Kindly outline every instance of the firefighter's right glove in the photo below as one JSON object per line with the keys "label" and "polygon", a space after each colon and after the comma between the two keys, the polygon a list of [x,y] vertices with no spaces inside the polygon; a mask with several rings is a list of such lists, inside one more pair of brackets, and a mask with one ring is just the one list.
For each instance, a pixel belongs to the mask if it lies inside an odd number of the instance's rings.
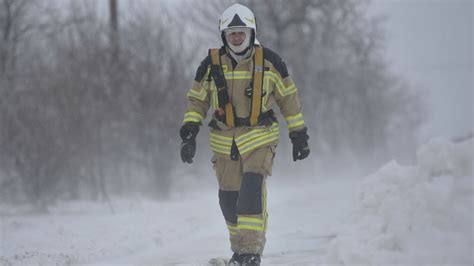
{"label": "firefighter's right glove", "polygon": [[309,137],[307,133],[307,128],[305,128],[299,131],[295,131],[290,133],[289,136],[293,145],[293,160],[295,161],[304,159],[309,155],[310,151],[308,144],[308,141]]}
{"label": "firefighter's right glove", "polygon": [[196,148],[196,137],[199,131],[199,125],[198,123],[188,122],[183,125],[180,130],[180,135],[182,140],[181,149],[181,158],[184,164],[185,163],[192,163]]}

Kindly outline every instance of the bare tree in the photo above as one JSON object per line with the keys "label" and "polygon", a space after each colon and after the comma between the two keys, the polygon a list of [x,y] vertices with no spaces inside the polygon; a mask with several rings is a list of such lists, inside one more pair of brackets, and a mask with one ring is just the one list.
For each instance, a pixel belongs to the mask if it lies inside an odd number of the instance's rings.
{"label": "bare tree", "polygon": [[[100,6],[99,2],[90,0],[62,2],[49,2],[30,0],[0,0],[0,21],[0,198],[10,197],[10,201],[27,201],[43,212],[58,199],[79,198],[106,199],[113,195],[140,193],[160,198],[168,196],[172,185],[171,172],[180,162],[178,153],[179,139],[177,133],[181,124],[186,92],[191,84],[196,66],[206,56],[207,48],[221,44],[216,20],[231,1],[185,1],[169,5],[150,0],[127,2],[110,0],[110,6]],[[264,1],[246,0],[246,4],[255,11],[258,21],[258,38],[262,43],[283,56],[302,95],[303,108],[319,158],[330,160],[339,159],[354,160],[354,156],[381,159],[387,154],[402,153],[401,147],[413,146],[413,133],[421,121],[423,112],[417,95],[402,80],[388,73],[381,51],[384,39],[378,21],[367,18],[364,12],[364,2],[338,0]],[[107,7],[112,7],[110,16],[102,16]]]}

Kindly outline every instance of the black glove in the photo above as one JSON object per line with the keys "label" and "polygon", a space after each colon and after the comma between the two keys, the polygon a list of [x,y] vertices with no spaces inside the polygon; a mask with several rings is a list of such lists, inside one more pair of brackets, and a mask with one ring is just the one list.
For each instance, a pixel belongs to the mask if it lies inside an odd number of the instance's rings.
{"label": "black glove", "polygon": [[195,140],[193,141],[187,142],[183,142],[181,145],[181,157],[182,161],[190,164],[193,162],[193,158],[195,154],[196,147],[196,143]]}
{"label": "black glove", "polygon": [[180,135],[182,139],[181,150],[181,158],[184,164],[186,162],[191,164],[193,162],[193,158],[195,154],[196,146],[196,137],[199,131],[199,125],[198,123],[188,122],[183,125],[180,130]]}
{"label": "black glove", "polygon": [[291,132],[289,136],[293,145],[293,160],[295,161],[304,159],[309,155],[310,151],[308,144],[308,141],[309,137],[307,133],[307,128],[304,128],[303,130]]}

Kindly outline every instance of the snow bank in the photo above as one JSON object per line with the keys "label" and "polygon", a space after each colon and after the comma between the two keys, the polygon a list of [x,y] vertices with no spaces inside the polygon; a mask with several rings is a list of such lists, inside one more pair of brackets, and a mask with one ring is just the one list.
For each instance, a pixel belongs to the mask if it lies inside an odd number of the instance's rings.
{"label": "snow bank", "polygon": [[461,143],[454,143],[441,139],[434,139],[417,151],[417,166],[402,166],[394,162],[390,162],[375,173],[365,178],[358,187],[356,207],[334,240],[329,244],[326,262],[332,264],[352,265],[356,264],[371,265],[404,264],[415,265],[429,264],[444,265],[473,265],[473,236],[472,232],[473,218],[473,189],[472,185],[473,143],[472,139]]}

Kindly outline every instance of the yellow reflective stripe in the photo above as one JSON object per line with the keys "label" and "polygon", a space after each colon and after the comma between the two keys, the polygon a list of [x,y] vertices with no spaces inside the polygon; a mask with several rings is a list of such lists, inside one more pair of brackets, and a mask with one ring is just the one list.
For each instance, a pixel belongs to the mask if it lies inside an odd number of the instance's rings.
{"label": "yellow reflective stripe", "polygon": [[245,154],[245,153],[250,151],[251,150],[259,147],[270,142],[274,141],[279,139],[279,132],[275,132],[270,134],[269,134],[256,139],[250,142],[245,146],[241,147],[239,150],[241,154]]}
{"label": "yellow reflective stripe", "polygon": [[232,149],[225,147],[221,146],[211,143],[210,144],[211,150],[224,154],[229,154],[230,156],[231,150]]}
{"label": "yellow reflective stripe", "polygon": [[245,153],[250,151],[263,145],[268,143],[279,139],[279,133],[277,132],[267,135],[263,136],[254,140],[250,142],[246,145],[241,147],[239,150],[241,154],[245,154]]}
{"label": "yellow reflective stripe", "polygon": [[250,132],[240,136],[236,139],[236,143],[238,147],[241,155],[263,145],[268,143],[279,139],[278,123],[273,123],[270,128],[265,128],[255,129]]}
{"label": "yellow reflective stripe", "polygon": [[239,221],[238,227],[239,226],[253,226],[263,228],[263,223],[264,225],[263,221],[260,221],[260,223],[243,222],[241,222]]}
{"label": "yellow reflective stripe", "polygon": [[218,139],[211,138],[210,141],[211,142],[218,146],[229,147],[233,146],[232,145],[232,142],[223,141]]}
{"label": "yellow reflective stripe", "polygon": [[264,225],[265,221],[263,219],[259,218],[249,217],[245,217],[239,216],[238,218],[238,222],[237,227],[239,230],[244,229],[258,231],[264,231]]}
{"label": "yellow reflective stripe", "polygon": [[240,145],[239,146],[244,144],[250,140],[251,140],[257,137],[267,134],[271,132],[266,129],[257,129],[253,130],[248,133],[242,135],[237,138],[236,139],[236,143]]}
{"label": "yellow reflective stripe", "polygon": [[239,216],[238,219],[238,223],[242,222],[246,222],[258,224],[263,224],[263,220],[260,218],[251,217],[247,217]]}
{"label": "yellow reflective stripe", "polygon": [[251,145],[260,139],[275,133],[265,132],[267,133],[263,133],[253,136],[253,138],[249,139],[242,143],[236,143],[239,148],[239,151],[243,151],[244,149],[250,145]]}
{"label": "yellow reflective stripe", "polygon": [[233,231],[237,230],[237,225],[229,223],[226,223],[228,228],[230,229],[228,230],[233,230]]}
{"label": "yellow reflective stripe", "polygon": [[214,109],[218,109],[219,108],[218,97],[217,90],[211,90],[211,95],[212,99],[211,102],[212,102],[212,106]]}
{"label": "yellow reflective stripe", "polygon": [[184,118],[183,121],[183,123],[191,122],[195,122],[198,123],[202,121],[199,120],[194,118],[188,117],[189,118]]}
{"label": "yellow reflective stripe", "polygon": [[228,154],[230,155],[233,138],[229,137],[220,136],[213,133],[210,133],[210,142],[211,150],[224,154]]}
{"label": "yellow reflective stripe", "polygon": [[244,72],[240,73],[236,72],[226,72],[225,74],[226,78],[227,76],[232,77],[237,77],[235,76],[244,77],[250,77],[252,76],[251,72]]}
{"label": "yellow reflective stripe", "polygon": [[267,71],[269,72],[265,72],[265,75],[268,75],[270,79],[274,82],[277,88],[277,89],[281,96],[285,96],[290,95],[296,92],[297,90],[295,85],[293,84],[288,87],[285,87],[280,77],[274,73]]}
{"label": "yellow reflective stripe", "polygon": [[215,82],[205,82],[205,84],[207,84],[208,91],[210,91],[211,100],[211,104],[213,109],[217,109],[219,108],[218,101],[218,96],[217,89],[214,83]]}
{"label": "yellow reflective stripe", "polygon": [[228,149],[224,147],[220,146],[217,146],[211,143],[210,146],[211,146],[211,150],[215,151],[216,152],[228,155],[230,155],[231,148],[230,150],[230,148]]}
{"label": "yellow reflective stripe", "polygon": [[206,82],[209,83],[209,90],[216,90],[217,92],[217,88],[214,82],[210,81]]}
{"label": "yellow reflective stripe", "polygon": [[240,230],[243,229],[257,231],[263,232],[265,228],[261,227],[246,225],[238,225],[238,229]]}
{"label": "yellow reflective stripe", "polygon": [[218,96],[217,91],[214,91],[214,109],[218,109],[219,107]]}
{"label": "yellow reflective stripe", "polygon": [[231,72],[226,72],[226,74],[231,74],[231,76],[233,72],[233,75],[252,75],[252,72],[250,71],[233,71]]}
{"label": "yellow reflective stripe", "polygon": [[228,141],[232,142],[233,138],[232,137],[228,137],[222,136],[212,133],[210,133],[210,137],[216,139],[218,139],[224,141]]}
{"label": "yellow reflective stripe", "polygon": [[289,129],[292,128],[299,126],[304,125],[304,122],[302,113],[298,113],[297,115],[285,117],[286,123],[287,121],[287,126]]}
{"label": "yellow reflective stripe", "polygon": [[202,115],[196,112],[187,112],[185,114],[183,122],[200,122],[205,119],[204,118]]}
{"label": "yellow reflective stripe", "polygon": [[285,96],[288,95],[290,95],[296,92],[297,90],[295,84],[294,84],[290,85],[291,86],[285,88],[284,90],[285,94]]}
{"label": "yellow reflective stripe", "polygon": [[200,91],[196,91],[193,89],[189,90],[188,94],[187,95],[188,97],[192,97],[197,99],[201,101],[205,100],[207,93],[205,89],[203,87]]}
{"label": "yellow reflective stripe", "polygon": [[266,185],[262,186],[262,191],[263,189],[262,196],[263,213],[264,223],[264,231],[268,230],[267,229],[268,223],[267,203],[267,196]]}
{"label": "yellow reflective stripe", "polygon": [[236,76],[228,79],[231,80],[243,80],[252,79],[252,77],[250,76],[246,77],[248,76]]}
{"label": "yellow reflective stripe", "polygon": [[291,116],[285,117],[285,121],[289,122],[290,120],[294,120],[300,118],[302,118],[302,113],[298,113],[298,114]]}
{"label": "yellow reflective stripe", "polygon": [[269,80],[268,78],[264,78],[263,85],[262,87],[264,96],[263,95],[262,112],[268,111],[266,106],[268,102],[269,94]]}
{"label": "yellow reflective stripe", "polygon": [[269,71],[267,71],[263,74],[266,75],[268,75],[271,81],[272,80],[274,82],[277,88],[277,89],[282,97],[284,94],[284,92],[283,91],[285,86],[284,86],[283,82],[282,82],[280,77],[273,73]]}
{"label": "yellow reflective stripe", "polygon": [[289,129],[300,126],[304,125],[304,121],[300,121],[290,124],[289,123],[287,127],[289,128]]}
{"label": "yellow reflective stripe", "polygon": [[227,225],[229,232],[230,235],[237,235],[237,231],[238,231],[237,225],[228,224],[227,222]]}
{"label": "yellow reflective stripe", "polygon": [[210,87],[210,82],[206,81],[204,82],[203,82],[201,86],[201,90],[203,90],[208,91]]}
{"label": "yellow reflective stripe", "polygon": [[186,112],[185,115],[186,116],[195,116],[201,119],[202,120],[204,120],[204,116],[197,112],[191,111],[190,112]]}
{"label": "yellow reflective stripe", "polygon": [[225,75],[226,80],[239,80],[252,79],[252,75]]}
{"label": "yellow reflective stripe", "polygon": [[220,147],[216,147],[211,144],[211,150],[212,150],[219,153],[226,154],[230,155],[230,149],[224,149]]}
{"label": "yellow reflective stripe", "polygon": [[252,79],[253,75],[252,76],[252,72],[246,71],[234,71],[232,72],[225,72],[224,74],[226,79],[233,80],[248,79]]}
{"label": "yellow reflective stripe", "polygon": [[278,123],[275,123],[275,122],[268,128],[257,128],[236,138],[236,142],[237,142],[240,144],[245,142],[247,138],[257,133],[266,132],[274,132],[278,130]]}
{"label": "yellow reflective stripe", "polygon": [[256,140],[269,135],[272,134],[276,133],[274,132],[263,132],[261,133],[250,136],[252,137],[245,140],[246,141],[235,143],[238,144],[238,147],[242,147],[241,148],[248,145]]}
{"label": "yellow reflective stripe", "polygon": [[249,23],[254,24],[255,24],[255,19],[250,19],[246,17],[243,18],[249,22]]}

